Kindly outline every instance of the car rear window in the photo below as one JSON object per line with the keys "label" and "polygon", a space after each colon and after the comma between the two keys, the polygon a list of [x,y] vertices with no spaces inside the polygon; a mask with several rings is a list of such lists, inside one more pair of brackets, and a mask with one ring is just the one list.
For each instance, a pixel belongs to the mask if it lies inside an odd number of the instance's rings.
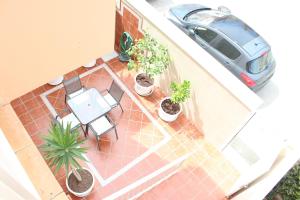
{"label": "car rear window", "polygon": [[250,73],[255,74],[259,73],[266,69],[273,61],[273,57],[271,52],[269,51],[270,52],[266,52],[262,55],[256,59],[251,61],[247,63],[248,70]]}

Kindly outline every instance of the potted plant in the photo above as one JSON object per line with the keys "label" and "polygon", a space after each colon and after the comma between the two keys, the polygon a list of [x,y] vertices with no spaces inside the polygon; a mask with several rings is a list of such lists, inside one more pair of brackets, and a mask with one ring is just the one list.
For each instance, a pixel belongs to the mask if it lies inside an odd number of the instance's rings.
{"label": "potted plant", "polygon": [[160,75],[168,66],[170,63],[170,59],[168,49],[157,41],[156,39],[152,37],[149,33],[145,32],[144,37],[140,39],[127,51],[129,56],[132,56],[127,66],[129,70],[134,69],[139,72],[135,77],[135,90],[138,94],[142,96],[146,96],[150,95],[153,91],[154,87],[154,76]]}
{"label": "potted plant", "polygon": [[68,190],[73,194],[79,197],[83,197],[88,195],[92,191],[94,184],[94,178],[92,174],[89,169],[80,166],[77,159],[81,160],[86,161],[82,154],[86,153],[87,149],[79,146],[84,143],[84,139],[80,140],[79,138],[80,134],[77,130],[72,130],[69,123],[65,129],[62,124],[58,123],[53,123],[49,130],[49,134],[43,138],[45,142],[42,146],[42,150],[45,154],[45,159],[49,164],[49,166],[55,168],[54,172],[55,174],[64,166],[66,173],[66,185]]}
{"label": "potted plant", "polygon": [[171,97],[167,97],[162,100],[160,104],[159,113],[160,118],[164,120],[165,121],[170,122],[175,121],[182,110],[180,103],[182,103],[187,100],[190,96],[190,81],[184,80],[182,84],[178,83],[172,82],[170,86],[172,93]]}

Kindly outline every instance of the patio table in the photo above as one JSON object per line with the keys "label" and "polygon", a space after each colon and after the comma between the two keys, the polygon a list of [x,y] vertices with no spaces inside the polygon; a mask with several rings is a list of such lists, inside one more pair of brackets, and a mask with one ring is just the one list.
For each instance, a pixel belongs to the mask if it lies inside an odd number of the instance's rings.
{"label": "patio table", "polygon": [[84,132],[85,136],[85,138],[88,134],[88,125],[93,121],[99,118],[108,113],[111,109],[110,105],[108,103],[104,98],[98,91],[98,90],[94,88],[91,88],[72,98],[67,100],[67,103],[69,107],[76,117],[77,117],[81,124],[86,126],[86,128]]}

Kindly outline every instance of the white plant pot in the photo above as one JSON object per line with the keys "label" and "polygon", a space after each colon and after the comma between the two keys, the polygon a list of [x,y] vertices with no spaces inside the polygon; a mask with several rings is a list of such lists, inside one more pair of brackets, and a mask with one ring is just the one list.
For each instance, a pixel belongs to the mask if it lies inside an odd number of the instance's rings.
{"label": "white plant pot", "polygon": [[95,59],[90,62],[84,65],[83,66],[87,68],[90,68],[95,66],[96,64],[96,59]]}
{"label": "white plant pot", "polygon": [[134,90],[135,88],[136,93],[140,95],[141,96],[147,96],[151,95],[154,89],[154,84],[153,84],[150,86],[146,87],[141,85],[137,83],[136,79],[139,74],[143,74],[142,73],[138,73],[135,77],[134,79],[135,83]]}
{"label": "white plant pot", "polygon": [[71,189],[70,188],[68,184],[68,179],[72,172],[73,171],[70,171],[66,179],[66,184],[68,191],[75,195],[75,196],[80,197],[84,197],[88,196],[91,192],[94,186],[95,181],[94,178],[94,177],[91,171],[88,169],[84,167],[81,168],[84,169],[88,171],[89,171],[93,178],[93,181],[91,186],[84,192],[79,193],[74,191]]}
{"label": "white plant pot", "polygon": [[64,77],[62,76],[60,76],[48,82],[48,84],[53,85],[53,86],[58,85],[63,82]]}
{"label": "white plant pot", "polygon": [[169,99],[171,97],[165,97],[160,103],[159,112],[158,110],[159,117],[163,120],[167,122],[172,122],[176,120],[181,112],[182,111],[182,107],[180,105],[180,108],[179,112],[173,115],[171,114],[166,113],[162,108],[162,103],[165,99]]}

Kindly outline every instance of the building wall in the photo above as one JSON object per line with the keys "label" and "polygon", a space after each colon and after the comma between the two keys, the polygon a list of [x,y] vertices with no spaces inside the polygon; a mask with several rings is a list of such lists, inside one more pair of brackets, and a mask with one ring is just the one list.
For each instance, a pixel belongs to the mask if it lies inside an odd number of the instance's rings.
{"label": "building wall", "polygon": [[0,25],[1,29],[0,46],[0,53],[1,57],[0,68],[0,105],[6,104],[13,99],[53,79],[58,76],[66,73],[108,53],[112,52],[114,48],[115,20],[115,1],[103,1],[93,0],[83,1],[61,0],[42,1],[38,0],[19,1],[15,0],[2,0],[0,3]]}
{"label": "building wall", "polygon": [[[46,162],[33,142],[10,104],[0,107],[0,157],[1,161],[0,168],[0,183],[2,180],[4,184],[8,186],[7,183],[14,184],[20,184],[20,186],[14,186],[12,189],[25,198],[22,199],[35,199],[30,197],[26,198],[24,191],[26,189],[34,196],[36,196],[34,190],[35,189],[41,199],[66,200],[68,199],[56,179]],[[13,176],[14,180],[8,180],[9,176]],[[4,174],[3,172],[8,171],[8,174]],[[14,165],[13,169],[8,168]],[[29,182],[31,181],[32,185]]]}
{"label": "building wall", "polygon": [[[172,60],[172,64],[156,83],[162,88],[165,93],[169,94],[169,86],[171,81],[180,81],[187,80],[191,81],[192,89],[192,96],[184,106],[183,113],[194,122],[198,129],[202,131],[205,138],[220,149],[236,134],[238,130],[252,115],[253,111],[237,98],[208,72],[204,68],[201,64],[202,63],[218,66],[216,67],[225,68],[217,62],[204,62],[212,59],[210,55],[206,52],[201,53],[201,47],[198,48],[200,53],[199,60],[195,60],[188,55],[183,48],[179,47],[175,42],[158,28],[159,26],[144,14],[143,10],[138,10],[133,3],[136,1],[122,1],[121,9],[116,13],[116,33],[115,50],[119,50],[119,38],[123,31],[128,31],[136,39],[142,37],[142,31],[146,30],[161,42],[168,47]],[[153,15],[159,15],[154,12]],[[150,7],[148,9],[154,9]]]}

